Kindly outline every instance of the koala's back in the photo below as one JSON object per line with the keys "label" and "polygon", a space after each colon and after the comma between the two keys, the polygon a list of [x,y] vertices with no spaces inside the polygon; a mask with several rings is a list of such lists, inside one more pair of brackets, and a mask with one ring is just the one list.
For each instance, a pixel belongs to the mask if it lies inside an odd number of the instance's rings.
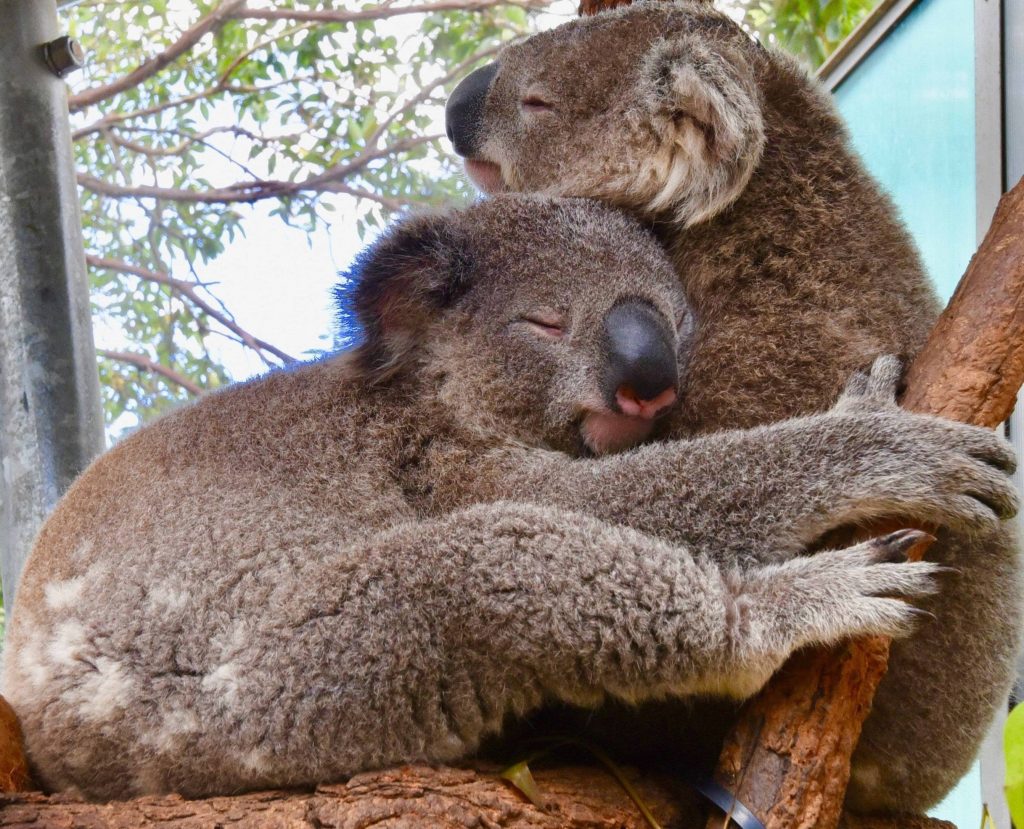
{"label": "koala's back", "polygon": [[99,459],[68,493],[44,527],[20,581],[8,639],[3,690],[22,720],[29,750],[43,785],[56,789],[95,780],[93,792],[113,796],[161,788],[156,781],[139,780],[123,747],[140,741],[155,751],[207,751],[211,770],[216,766],[218,735],[198,732],[211,682],[229,696],[238,677],[209,670],[252,636],[251,623],[282,602],[278,590],[306,565],[310,550],[321,541],[342,550],[368,528],[399,519],[409,508],[386,471],[398,444],[416,429],[397,417],[389,424],[387,395],[374,410],[353,399],[364,392],[348,383],[343,359],[277,373],[208,397],[145,428]]}
{"label": "koala's back", "polygon": [[690,379],[677,426],[683,434],[759,424],[823,409],[832,404],[850,373],[865,368],[878,354],[894,353],[909,361],[922,347],[938,314],[939,304],[914,245],[892,205],[850,149],[846,133],[825,93],[808,83],[803,70],[775,52],[762,81],[766,105],[766,140],[762,162],[736,203],[713,220],[684,229],[668,225],[661,234],[673,254],[698,319],[697,343],[693,350]]}

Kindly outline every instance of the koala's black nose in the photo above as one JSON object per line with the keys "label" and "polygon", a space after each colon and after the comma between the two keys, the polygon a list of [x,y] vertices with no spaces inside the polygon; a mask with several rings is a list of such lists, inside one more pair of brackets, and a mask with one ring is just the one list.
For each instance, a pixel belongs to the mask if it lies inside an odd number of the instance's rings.
{"label": "koala's black nose", "polygon": [[477,139],[480,129],[485,99],[491,83],[498,70],[498,63],[491,63],[475,70],[463,79],[456,87],[447,101],[445,110],[446,132],[456,153],[464,157],[472,156],[477,149]]}
{"label": "koala's black nose", "polygon": [[667,320],[649,303],[637,299],[616,304],[606,315],[604,325],[606,356],[607,360],[602,391],[608,404],[622,413],[651,419],[655,417],[675,402],[678,390],[679,376],[673,332]]}

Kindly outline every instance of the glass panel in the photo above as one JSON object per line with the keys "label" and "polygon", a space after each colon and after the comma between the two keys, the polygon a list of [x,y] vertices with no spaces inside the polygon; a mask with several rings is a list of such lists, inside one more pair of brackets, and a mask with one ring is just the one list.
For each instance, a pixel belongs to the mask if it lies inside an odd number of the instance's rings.
{"label": "glass panel", "polygon": [[[835,99],[849,126],[853,143],[868,167],[892,197],[920,249],[928,271],[944,300],[949,298],[977,245],[975,219],[974,4],[965,0],[922,0],[835,91]],[[981,813],[980,775],[977,764],[932,814],[962,827],[978,826]]]}
{"label": "glass panel", "polygon": [[976,247],[975,202],[974,26],[973,3],[962,0],[922,0],[835,91],[836,100],[849,125],[853,142],[871,171],[891,194],[919,247],[928,270],[944,299],[950,296]]}

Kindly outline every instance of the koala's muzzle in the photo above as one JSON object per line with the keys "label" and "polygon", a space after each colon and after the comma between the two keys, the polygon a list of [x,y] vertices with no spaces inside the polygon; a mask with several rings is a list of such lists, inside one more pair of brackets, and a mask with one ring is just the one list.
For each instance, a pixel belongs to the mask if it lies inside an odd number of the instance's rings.
{"label": "koala's muzzle", "polygon": [[491,63],[475,70],[463,79],[456,87],[447,101],[445,111],[446,133],[456,153],[464,157],[472,156],[478,148],[477,143],[486,95],[498,70],[498,63]]}
{"label": "koala's muzzle", "polygon": [[603,380],[602,392],[610,407],[628,415],[652,419],[674,403],[678,393],[679,375],[673,332],[666,319],[648,303],[636,299],[614,305],[604,319],[604,337],[606,364]]}

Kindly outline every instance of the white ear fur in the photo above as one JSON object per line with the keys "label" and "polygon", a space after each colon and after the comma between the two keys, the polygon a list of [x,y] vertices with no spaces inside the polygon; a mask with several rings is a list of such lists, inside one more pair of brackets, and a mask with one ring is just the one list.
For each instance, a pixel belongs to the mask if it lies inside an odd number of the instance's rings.
{"label": "white ear fur", "polygon": [[760,95],[752,70],[742,54],[717,44],[712,48],[696,34],[682,33],[658,42],[647,55],[642,72],[648,86],[648,101],[652,122],[661,138],[656,175],[661,187],[648,204],[652,211],[673,210],[684,227],[711,218],[732,203],[742,192],[761,157],[765,140]]}

